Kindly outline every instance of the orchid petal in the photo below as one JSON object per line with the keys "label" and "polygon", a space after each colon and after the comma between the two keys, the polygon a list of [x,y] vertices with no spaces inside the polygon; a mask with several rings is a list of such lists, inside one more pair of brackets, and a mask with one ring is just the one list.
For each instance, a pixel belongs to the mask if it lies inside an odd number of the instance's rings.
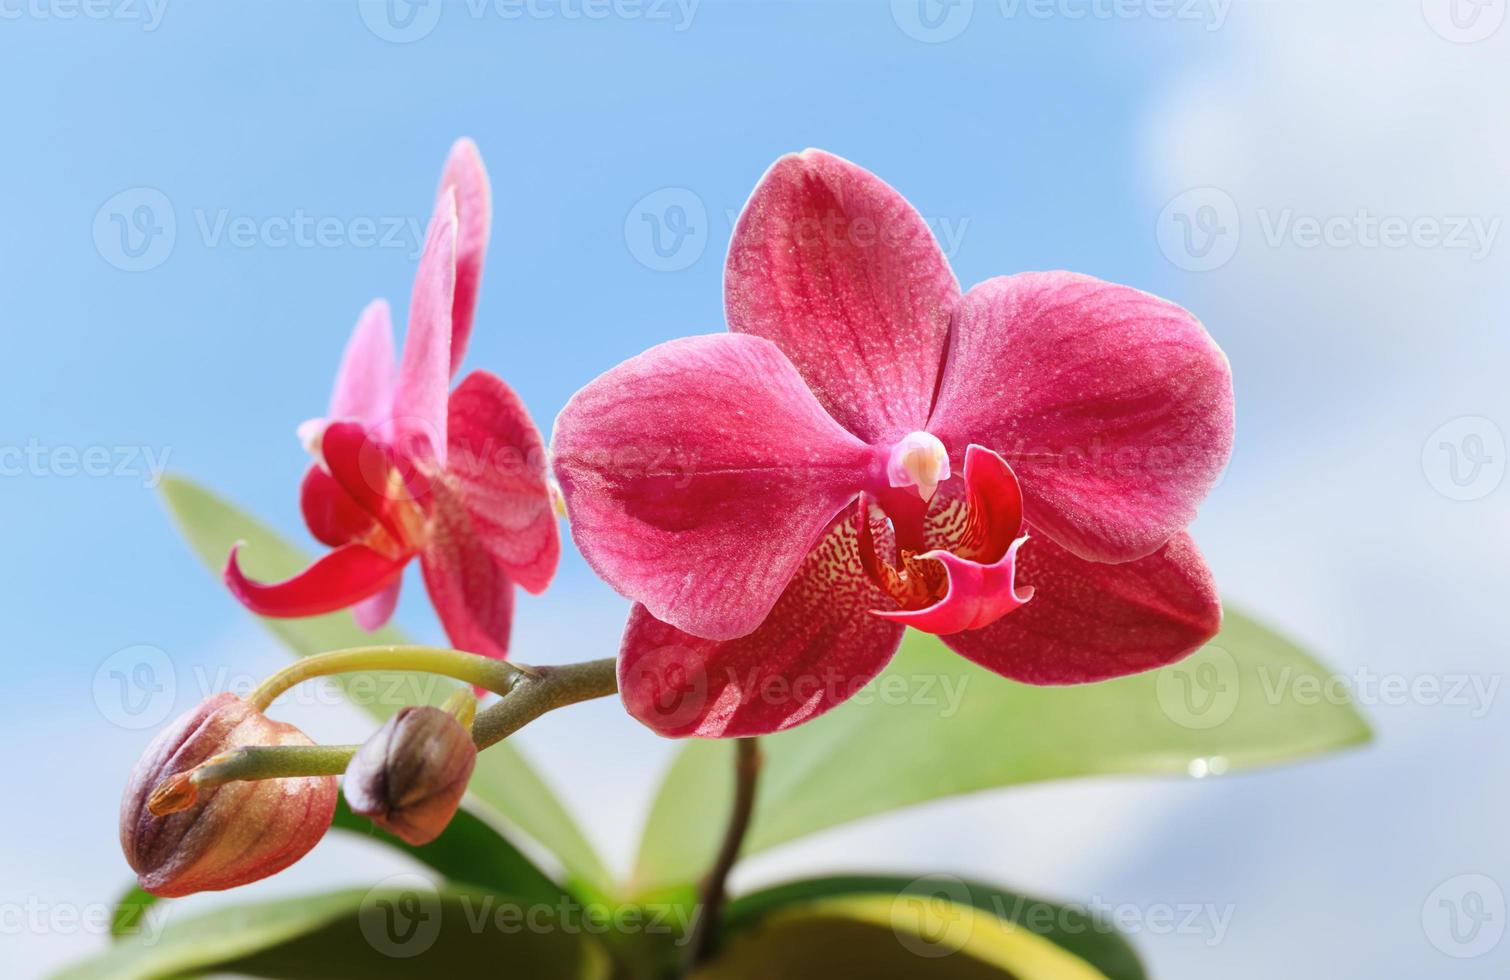
{"label": "orchid petal", "polygon": [[408,326],[393,407],[394,440],[405,455],[422,461],[434,458],[443,467],[446,450],[446,410],[450,379],[452,312],[455,290],[458,217],[455,192],[443,189],[432,216],[413,289]]}
{"label": "orchid petal", "polygon": [[480,542],[520,585],[535,595],[547,588],[560,560],[560,541],[556,517],[548,489],[544,442],[518,395],[498,377],[483,371],[474,371],[464,379],[450,397],[448,476]]}
{"label": "orchid petal", "polygon": [[514,599],[512,579],[476,536],[462,511],[454,507],[437,507],[431,526],[430,541],[420,557],[423,576],[432,603],[451,642],[455,648],[502,660],[508,653]]}
{"label": "orchid petal", "polygon": [[1215,635],[1220,626],[1221,608],[1211,575],[1189,535],[1180,532],[1155,554],[1123,564],[1086,562],[1039,534],[1029,539],[1017,559],[1018,578],[1035,590],[1031,602],[983,628],[943,636],[943,641],[963,656],[1003,676],[1029,684],[1058,685],[1098,681],[1157,668],[1185,657]]}
{"label": "orchid petal", "polygon": [[[420,536],[419,530],[405,522],[412,509],[411,501],[426,494],[424,477],[411,467],[401,471],[399,464],[401,460],[391,448],[371,435],[357,423],[339,422],[328,427],[322,441],[322,457],[326,469],[353,504],[371,516],[394,540],[399,547],[410,547]],[[348,514],[344,514],[342,520],[353,520]]]}
{"label": "orchid petal", "polygon": [[1082,559],[1118,562],[1149,555],[1188,524],[1229,458],[1233,434],[1233,397],[1228,362],[1199,322],[1179,306],[1133,289],[1062,271],[994,278],[970,290],[955,316],[952,343],[928,429],[954,451],[970,442],[985,444],[1009,459],[1023,486],[1027,523]]}
{"label": "orchid petal", "polygon": [[438,195],[443,198],[448,190],[454,192],[458,219],[455,284],[450,343],[450,375],[455,375],[464,357],[473,323],[484,259],[490,232],[491,214],[490,182],[478,148],[471,139],[460,139],[453,145],[443,171]]}
{"label": "orchid petal", "polygon": [[889,442],[923,427],[932,402],[953,309],[959,299],[959,286],[925,221],[900,194],[863,168],[823,151],[809,150],[780,158],[761,179],[735,226],[725,272],[725,307],[730,330],[772,339],[788,355],[827,411],[853,433],[870,443]]}
{"label": "orchid petal", "polygon": [[399,577],[383,590],[374,595],[355,604],[352,608],[353,615],[358,625],[363,629],[371,632],[381,628],[390,620],[395,610],[401,593],[402,577]]}
{"label": "orchid petal", "polygon": [[254,582],[245,576],[238,563],[239,544],[231,549],[223,575],[224,580],[234,596],[251,611],[262,615],[283,618],[311,616],[342,609],[382,591],[401,575],[406,559],[393,559],[361,544],[348,544],[329,552],[296,576],[281,582],[271,584]]}
{"label": "orchid petal", "polygon": [[310,466],[301,485],[300,498],[301,510],[308,528],[315,538],[329,547],[338,547],[365,538],[377,525],[376,519],[319,463]]}
{"label": "orchid petal", "polygon": [[386,421],[392,409],[397,370],[389,306],[385,300],[379,299],[370,303],[363,311],[344,352],[329,406],[328,420],[353,420],[375,425]]}
{"label": "orchid petal", "polygon": [[655,347],[607,372],[576,393],[557,419],[552,452],[576,543],[591,567],[617,591],[644,604],[651,615],[693,635],[721,641],[743,636],[761,625],[829,521],[857,495],[875,464],[872,452],[827,415],[777,345],[757,337],[723,334],[680,339]]}
{"label": "orchid petal", "polygon": [[619,687],[628,712],[664,736],[734,737],[769,734],[808,721],[851,697],[889,662],[899,644],[904,629],[869,615],[869,610],[888,601],[863,572],[859,557],[856,523],[847,512],[830,524],[763,623],[747,636],[724,642],[700,639],[657,619],[641,604],[634,605],[619,658]]}

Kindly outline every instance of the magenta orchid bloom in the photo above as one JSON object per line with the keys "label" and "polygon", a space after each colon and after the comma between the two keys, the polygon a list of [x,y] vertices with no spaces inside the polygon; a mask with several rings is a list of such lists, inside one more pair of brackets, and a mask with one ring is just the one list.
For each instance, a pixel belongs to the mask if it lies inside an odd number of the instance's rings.
{"label": "magenta orchid bloom", "polygon": [[559,537],[547,486],[543,440],[516,394],[494,374],[476,370],[448,391],[470,336],[490,222],[490,186],[475,144],[459,141],[448,159],[416,276],[403,358],[396,363],[388,305],[380,299],[366,307],[345,350],[327,417],[304,423],[299,433],[316,457],[301,486],[301,507],[311,534],[334,549],[294,578],[275,584],[256,583],[242,574],[233,548],[224,575],[231,592],[252,611],[273,617],[302,617],[352,607],[358,623],[372,631],[388,621],[397,602],[403,568],[418,556],[429,595],[454,646],[496,658],[507,655],[515,583],[536,594],[548,586],[559,560]]}
{"label": "magenta orchid bloom", "polygon": [[1190,654],[1218,630],[1221,610],[1210,574],[1185,528],[1228,460],[1234,428],[1228,362],[1198,321],[1183,309],[1137,290],[1059,271],[990,279],[963,294],[925,222],[900,195],[872,174],[831,154],[811,151],[779,159],[758,185],[735,227],[724,278],[729,332],[663,343],[604,374],[575,395],[557,420],[552,449],[575,540],[591,566],[634,602],[619,659],[619,689],[630,713],[664,735],[750,736],[801,724],[845,700],[886,665],[907,626],[934,633],[962,656],[1008,678],[1044,685],[1095,681],[1155,668]]}

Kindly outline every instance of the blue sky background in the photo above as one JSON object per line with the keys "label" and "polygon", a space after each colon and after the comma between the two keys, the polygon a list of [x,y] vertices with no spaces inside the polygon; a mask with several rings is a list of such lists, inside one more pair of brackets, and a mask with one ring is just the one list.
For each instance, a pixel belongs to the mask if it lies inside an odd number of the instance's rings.
{"label": "blue sky background", "polygon": [[[780,153],[815,145],[862,163],[905,193],[945,239],[962,284],[1021,269],[1069,268],[1136,285],[1189,305],[1229,353],[1238,385],[1240,432],[1234,465],[1195,529],[1228,596],[1288,628],[1341,669],[1497,680],[1505,652],[1503,598],[1510,520],[1504,471],[1507,261],[1493,224],[1510,206],[1510,139],[1504,119],[1510,27],[1475,40],[1424,3],[1195,2],[1185,15],[1097,16],[1110,5],[1059,0],[1041,17],[1012,2],[965,2],[931,32],[907,3],[702,3],[590,20],[579,5],[539,4],[518,18],[451,3],[423,36],[394,41],[377,8],[345,3],[109,6],[107,18],[68,17],[62,0],[0,5],[0,80],[8,93],[0,168],[0,446],[45,450],[47,463],[0,475],[7,527],[0,553],[0,609],[9,630],[6,742],[34,748],[19,764],[21,785],[48,797],[0,816],[0,903],[80,904],[108,900],[129,876],[113,841],[118,786],[148,735],[111,726],[90,695],[95,671],[112,652],[140,643],[163,649],[180,673],[178,709],[196,701],[195,667],[256,675],[279,663],[274,650],[175,537],[138,457],[128,475],[72,476],[58,448],[130,447],[219,489],[302,541],[295,488],[306,463],[293,426],[323,409],[337,358],[359,310],[376,295],[405,310],[418,241],[361,246],[362,227],[423,222],[450,142],[475,137],[493,176],[495,219],[469,367],[488,367],[515,385],[543,428],[585,380],[657,341],[722,328],[720,272],[733,214]],[[796,869],[877,864],[968,872],[1054,893],[1141,903],[1232,902],[1234,923],[1220,944],[1186,936],[1139,936],[1157,977],[1270,977],[1284,965],[1318,976],[1503,976],[1510,943],[1466,959],[1445,955],[1422,911],[1436,885],[1465,873],[1510,886],[1499,762],[1510,738],[1506,709],[1496,701],[1480,715],[1444,704],[1372,705],[1376,747],[1302,768],[1204,783],[1101,783],[996,794],[829,835],[744,870],[752,882]],[[587,811],[639,814],[669,748],[605,705],[523,738],[558,769],[606,742],[601,764],[557,781]],[[520,603],[518,649],[540,662],[603,656],[615,649],[622,605],[571,552],[549,598]],[[1417,221],[1479,220],[1483,246],[1307,244],[1275,223],[1360,213]],[[56,929],[0,933],[29,973],[93,947],[99,936]],[[148,202],[176,228],[171,247],[132,264],[110,215]],[[330,218],[338,244],[233,241],[229,222]],[[691,208],[691,231],[668,257],[647,248],[645,212],[669,203]],[[355,851],[326,845],[314,864],[269,886],[364,877]],[[638,820],[587,818],[615,862],[626,860]],[[1477,483],[1452,484],[1442,441],[1488,455]],[[414,580],[398,617],[417,635],[439,637]],[[1195,252],[1179,247],[1179,213],[1218,236]],[[944,825],[955,840],[896,845]]]}

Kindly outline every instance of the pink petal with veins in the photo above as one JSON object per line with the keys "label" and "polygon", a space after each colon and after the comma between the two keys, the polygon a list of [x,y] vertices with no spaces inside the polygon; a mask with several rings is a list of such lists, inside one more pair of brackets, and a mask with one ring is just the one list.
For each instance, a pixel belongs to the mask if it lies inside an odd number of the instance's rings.
{"label": "pink petal with veins", "polygon": [[[431,601],[451,642],[457,648],[493,658],[505,658],[508,652],[514,597],[514,584],[508,573],[484,546],[472,529],[465,514],[459,507],[441,504],[436,508],[431,524],[430,540],[421,557],[423,576]],[[438,492],[437,501],[444,497]]]}
{"label": "pink petal with veins", "polygon": [[951,347],[928,429],[955,452],[969,441],[986,445],[1009,459],[1023,487],[1026,523],[1075,554],[1091,560],[1121,562],[1151,554],[1188,524],[1229,458],[1233,435],[1233,397],[1228,362],[1199,322],[1182,308],[1142,292],[1075,274],[1056,272],[1001,277],[976,286],[963,298],[954,321]]}
{"label": "pink petal with veins", "polygon": [[888,601],[864,573],[858,555],[856,521],[849,512],[833,520],[763,623],[747,636],[722,642],[697,638],[656,619],[643,605],[635,605],[627,625],[619,660],[620,692],[629,713],[663,736],[735,737],[768,734],[808,721],[848,699],[887,664],[900,644],[903,628],[871,616],[868,610]]}
{"label": "pink petal with veins", "polygon": [[891,442],[924,426],[932,402],[953,309],[959,299],[959,286],[925,221],[900,194],[863,168],[823,151],[809,150],[780,158],[761,179],[735,226],[725,271],[725,308],[730,330],[770,338],[787,354],[829,413],[853,433],[870,443]]}
{"label": "pink petal with veins", "polygon": [[542,437],[516,393],[500,379],[488,372],[476,371],[468,375],[451,395],[449,406],[449,445],[447,479],[468,514],[474,534],[516,582],[532,593],[541,593],[553,578],[560,556],[560,538],[547,484],[546,457]]}
{"label": "pink petal with veins", "polygon": [[457,216],[455,192],[446,189],[441,193],[429,226],[412,293],[409,319],[393,408],[393,439],[404,455],[423,461],[433,458],[443,467],[446,453],[446,414],[450,379],[452,314],[456,282]]}
{"label": "pink petal with veins", "polygon": [[724,641],[748,634],[762,623],[831,519],[854,498],[884,461],[826,414],[788,359],[771,342],[752,336],[721,334],[677,340],[655,347],[600,376],[573,396],[556,421],[552,452],[576,544],[595,571],[619,592],[645,605],[651,615],[695,636]]}
{"label": "pink petal with veins", "polygon": [[463,360],[472,328],[491,222],[491,204],[490,183],[478,148],[472,140],[464,138],[453,144],[442,175],[438,196],[443,198],[448,190],[454,193],[458,220],[455,281],[450,346],[450,375],[454,376]]}

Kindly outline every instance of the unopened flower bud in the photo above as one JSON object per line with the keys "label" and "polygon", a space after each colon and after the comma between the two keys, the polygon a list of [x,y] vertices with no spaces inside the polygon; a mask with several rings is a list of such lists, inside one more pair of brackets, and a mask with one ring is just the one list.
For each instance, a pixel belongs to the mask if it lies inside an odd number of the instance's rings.
{"label": "unopened flower bud", "polygon": [[314,743],[294,726],[272,721],[246,701],[226,692],[209,698],[179,718],[154,739],[132,773],[120,807],[120,840],[125,855],[144,889],[157,896],[172,897],[239,886],[272,875],[297,861],[319,841],[331,824],[338,792],[335,777],[298,777],[232,782],[201,789],[191,779],[192,770],[216,756],[248,746],[308,746]]}
{"label": "unopened flower bud", "polygon": [[354,755],[346,771],[343,790],[351,809],[414,846],[428,843],[441,833],[455,814],[475,765],[477,752],[469,731],[448,712],[432,707],[406,707],[389,719]]}

